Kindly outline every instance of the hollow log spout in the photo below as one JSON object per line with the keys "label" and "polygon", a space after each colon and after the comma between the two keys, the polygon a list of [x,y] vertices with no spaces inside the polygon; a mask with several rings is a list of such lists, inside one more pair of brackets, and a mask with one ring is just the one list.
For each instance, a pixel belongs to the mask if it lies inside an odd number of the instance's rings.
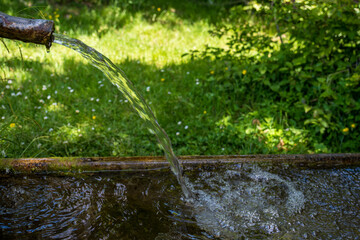
{"label": "hollow log spout", "polygon": [[0,13],[0,37],[9,39],[20,40],[24,42],[29,42],[37,44],[45,45],[48,50],[50,48],[53,41],[54,23],[53,21],[41,19],[30,19],[18,17],[14,17],[1,12]]}

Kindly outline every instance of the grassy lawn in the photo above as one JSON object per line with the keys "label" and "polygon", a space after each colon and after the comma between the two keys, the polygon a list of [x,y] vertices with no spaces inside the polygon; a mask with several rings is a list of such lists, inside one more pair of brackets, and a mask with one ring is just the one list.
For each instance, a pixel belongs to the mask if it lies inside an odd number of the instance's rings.
{"label": "grassy lawn", "polygon": [[[156,145],[155,138],[149,134],[142,122],[121,95],[99,71],[90,65],[78,54],[62,46],[54,44],[49,55],[44,47],[4,39],[9,53],[3,44],[1,48],[2,56],[0,62],[2,70],[0,108],[1,139],[0,146],[7,156],[16,157],[67,156],[154,155],[162,154]],[[163,127],[174,141],[181,134],[183,138],[201,126],[201,122],[194,123],[195,118],[201,118],[205,109],[197,107],[190,94],[197,89],[196,79],[210,71],[211,63],[191,62],[180,56],[190,49],[203,49],[205,44],[222,45],[221,40],[210,37],[208,31],[212,25],[210,17],[216,17],[216,9],[203,14],[207,17],[194,18],[196,9],[192,6],[182,7],[180,17],[175,8],[162,4],[145,6],[141,6],[145,11],[137,10],[135,6],[107,5],[89,8],[74,4],[57,5],[42,7],[19,6],[9,0],[8,5],[13,5],[6,13],[18,16],[55,19],[56,31],[79,39],[98,50],[108,57],[126,73],[146,99]],[[190,150],[183,154],[193,154]]]}
{"label": "grassy lawn", "polygon": [[[181,57],[185,53],[194,50],[203,51],[207,45],[226,49],[226,39],[213,37],[209,32],[215,25],[227,21],[228,9],[221,5],[209,5],[207,1],[121,1],[108,4],[97,4],[95,0],[84,3],[80,1],[51,1],[49,5],[41,1],[30,1],[5,0],[0,6],[3,12],[15,16],[51,19],[55,21],[56,32],[76,38],[93,47],[106,56],[122,69],[144,97],[173,143],[177,155],[213,154],[296,153],[347,151],[356,151],[357,147],[347,148],[332,148],[314,137],[308,126],[300,122],[295,122],[285,112],[273,107],[275,103],[263,98],[263,89],[252,88],[253,95],[243,100],[241,86],[217,81],[221,78],[231,78],[232,65],[226,61],[202,58]],[[104,76],[77,53],[57,44],[53,45],[50,53],[46,53],[45,47],[3,39],[6,46],[0,42],[0,157],[98,156],[121,156],[162,155],[161,150],[157,146],[155,137],[148,132],[140,119],[120,93]],[[342,142],[354,131],[358,135],[358,117],[337,128]],[[252,69],[239,64],[240,77],[250,76]],[[236,89],[230,92],[222,91],[223,87]]]}

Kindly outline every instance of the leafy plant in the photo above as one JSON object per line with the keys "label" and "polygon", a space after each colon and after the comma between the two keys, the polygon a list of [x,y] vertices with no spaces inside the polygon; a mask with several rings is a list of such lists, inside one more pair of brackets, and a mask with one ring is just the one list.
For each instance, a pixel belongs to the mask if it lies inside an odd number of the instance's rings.
{"label": "leafy plant", "polygon": [[[252,1],[245,5],[234,7],[230,16],[230,24],[222,25],[211,32],[217,37],[227,37],[227,47],[223,48],[208,46],[205,51],[193,51],[189,54],[193,58],[205,58],[216,62],[221,70],[210,76],[203,82],[206,93],[201,93],[207,96],[223,96],[217,99],[219,105],[229,107],[232,113],[239,118],[250,110],[258,110],[264,117],[274,116],[275,122],[285,127],[292,126],[306,130],[312,151],[326,152],[345,151],[358,151],[360,144],[360,129],[356,127],[360,120],[360,83],[359,78],[360,66],[360,5],[355,1],[276,1]],[[283,118],[287,118],[286,122],[281,123]]]}

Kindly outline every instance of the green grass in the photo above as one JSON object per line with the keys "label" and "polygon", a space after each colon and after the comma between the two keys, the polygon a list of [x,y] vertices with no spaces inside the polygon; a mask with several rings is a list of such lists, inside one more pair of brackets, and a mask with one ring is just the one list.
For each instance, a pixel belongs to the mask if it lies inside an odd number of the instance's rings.
{"label": "green grass", "polygon": [[[251,89],[260,94],[240,102],[241,96],[226,93],[223,88],[235,86],[218,85],[216,76],[228,77],[230,70],[229,62],[204,59],[192,60],[181,55],[194,49],[201,50],[207,45],[225,48],[225,39],[212,37],[208,31],[227,19],[227,9],[220,5],[208,5],[206,1],[125,1],[115,1],[108,4],[99,4],[95,1],[88,1],[86,5],[71,1],[53,1],[49,6],[40,1],[33,1],[31,6],[20,1],[6,0],[1,7],[3,12],[16,16],[55,19],[56,32],[77,38],[101,52],[122,69],[144,97],[154,112],[159,122],[173,142],[175,153],[180,155],[213,154],[287,153],[332,152],[326,146],[313,140],[310,131],[300,123],[293,123],[286,115],[272,108],[272,103],[261,99],[261,89]],[[148,133],[142,121],[125,101],[121,94],[104,76],[77,53],[54,43],[50,53],[46,53],[45,47],[3,39],[7,47],[0,43],[0,124],[0,157],[101,156],[162,155],[161,150],[157,146],[155,137]]]}
{"label": "green grass", "polygon": [[[141,121],[114,86],[99,71],[93,67],[77,53],[62,46],[54,44],[49,55],[44,47],[3,39],[10,53],[1,45],[2,56],[0,63],[2,70],[0,108],[1,121],[0,146],[5,156],[13,157],[69,156],[154,155],[162,154],[156,145],[155,138],[149,134]],[[41,15],[55,19],[56,31],[79,39],[100,51],[126,72],[150,105],[161,124],[173,139],[179,131],[184,135],[192,132],[190,121],[186,119],[186,115],[194,113],[195,105],[187,96],[187,90],[196,91],[195,79],[207,73],[212,66],[208,63],[192,63],[180,56],[190,49],[204,49],[204,44],[219,45],[224,44],[218,39],[210,37],[208,31],[211,26],[210,20],[204,18],[194,19],[178,16],[174,8],[161,6],[149,7],[148,12],[144,12],[112,5],[104,5],[100,9],[68,5],[56,5],[43,7],[18,9],[10,10],[6,13],[28,17],[24,12],[35,12],[41,10]],[[105,19],[116,12],[124,20]],[[197,115],[202,114],[203,109],[199,109]],[[185,124],[191,127],[185,131]],[[183,122],[181,126],[176,123]]]}

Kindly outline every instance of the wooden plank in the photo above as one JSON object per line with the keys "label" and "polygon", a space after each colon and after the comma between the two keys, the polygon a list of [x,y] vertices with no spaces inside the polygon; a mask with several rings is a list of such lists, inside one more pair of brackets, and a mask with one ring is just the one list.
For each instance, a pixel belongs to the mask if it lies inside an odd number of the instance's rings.
{"label": "wooden plank", "polygon": [[[0,159],[0,172],[5,173],[25,173],[48,172],[106,171],[135,170],[151,170],[165,168],[169,168],[169,164],[164,157],[157,157],[146,156],[142,157],[79,157],[57,158],[33,158],[11,159]],[[320,168],[339,166],[360,166],[360,153],[346,154],[319,154],[297,155],[227,155],[205,156],[180,156],[179,159],[185,170],[197,169],[204,167],[210,167],[215,168],[222,165],[232,163],[247,163],[292,165],[302,167]]]}

